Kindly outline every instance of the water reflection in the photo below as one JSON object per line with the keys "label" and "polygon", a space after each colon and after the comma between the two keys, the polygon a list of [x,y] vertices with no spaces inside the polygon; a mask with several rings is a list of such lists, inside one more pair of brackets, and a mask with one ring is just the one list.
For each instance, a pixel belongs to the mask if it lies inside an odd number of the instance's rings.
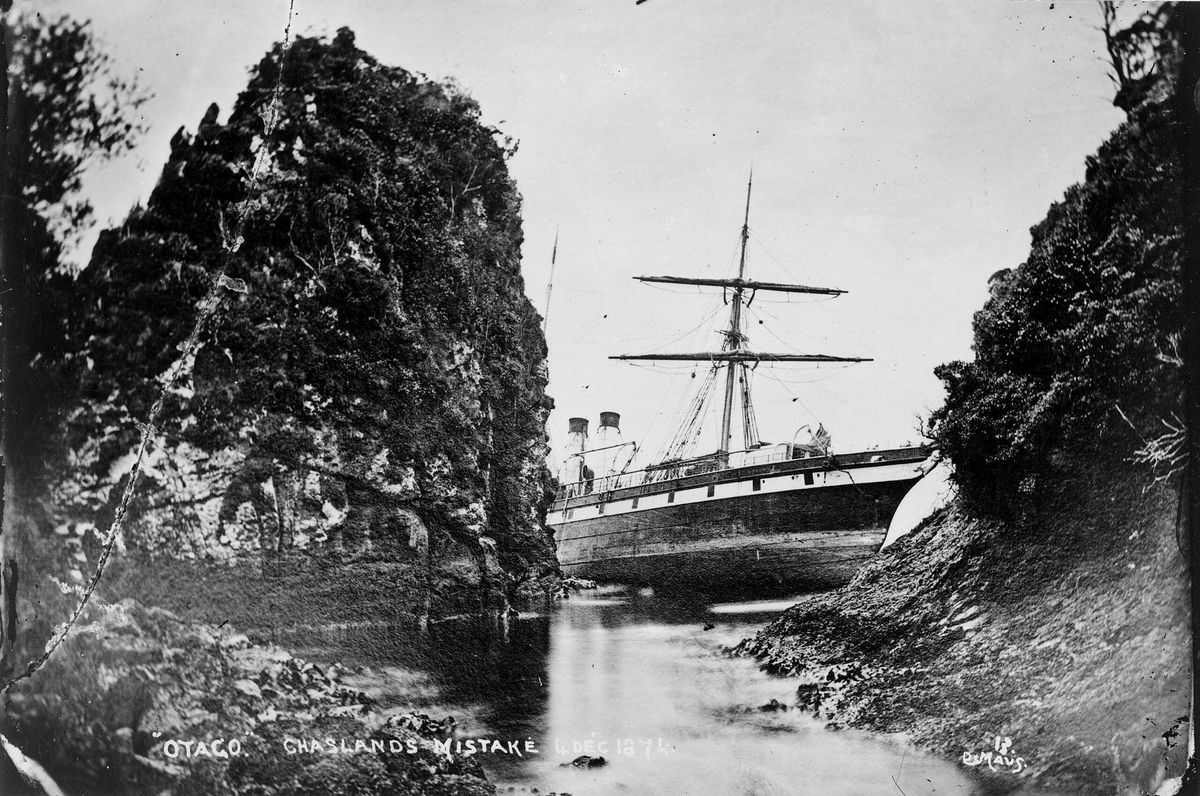
{"label": "water reflection", "polygon": [[[486,754],[479,757],[502,793],[562,792],[583,796],[614,794],[819,794],[831,796],[870,796],[874,794],[983,794],[978,782],[953,762],[930,758],[881,739],[856,732],[826,730],[822,724],[794,710],[762,710],[773,701],[792,703],[795,684],[763,674],[752,661],[727,657],[723,652],[783,610],[787,601],[709,605],[611,589],[589,592],[562,604],[549,616],[520,619],[506,629],[488,624],[450,623],[434,627],[426,637],[407,630],[358,629],[314,642],[308,654],[367,665],[372,670],[351,683],[370,691],[387,706],[456,716],[464,736],[534,741],[541,753],[531,757]],[[598,768],[575,768],[568,763],[581,754],[604,757],[608,764]]]}
{"label": "water reflection", "polygon": [[504,625],[486,620],[449,621],[434,624],[424,633],[411,627],[389,626],[331,628],[309,633],[303,642],[293,641],[302,656],[327,663],[337,662],[352,667],[368,667],[366,672],[342,676],[345,684],[365,690],[384,707],[431,713],[435,718],[453,714],[464,731],[522,739],[528,738],[543,716],[551,685],[547,665],[552,620],[547,616],[532,616]]}
{"label": "water reflection", "polygon": [[[896,794],[892,776],[900,772],[900,782],[921,783],[918,793],[972,793],[975,785],[953,765],[907,754],[903,750],[855,733],[834,733],[797,711],[762,711],[773,700],[790,704],[795,687],[787,681],[763,675],[752,661],[730,658],[722,653],[788,605],[784,602],[741,603],[712,606],[642,595],[610,592],[564,604],[553,617],[548,670],[552,685],[542,729],[548,754],[542,759],[519,766],[487,761],[502,785],[583,794],[674,793],[710,794]],[[560,766],[578,754],[603,754],[609,764],[597,770]]]}

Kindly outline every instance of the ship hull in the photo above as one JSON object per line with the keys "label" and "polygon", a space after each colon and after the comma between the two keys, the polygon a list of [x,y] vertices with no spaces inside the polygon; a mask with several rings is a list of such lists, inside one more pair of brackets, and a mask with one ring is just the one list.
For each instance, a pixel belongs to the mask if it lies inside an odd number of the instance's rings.
{"label": "ship hull", "polygon": [[793,474],[758,480],[759,491],[745,495],[749,483],[723,484],[726,492],[739,493],[688,500],[686,494],[671,495],[672,502],[622,510],[621,500],[611,501],[609,512],[568,520],[566,509],[548,518],[555,535],[563,574],[601,581],[643,584],[666,590],[761,594],[833,587],[847,582],[863,562],[879,550],[899,503],[922,474],[910,463],[894,463],[880,468],[820,473],[810,485]]}

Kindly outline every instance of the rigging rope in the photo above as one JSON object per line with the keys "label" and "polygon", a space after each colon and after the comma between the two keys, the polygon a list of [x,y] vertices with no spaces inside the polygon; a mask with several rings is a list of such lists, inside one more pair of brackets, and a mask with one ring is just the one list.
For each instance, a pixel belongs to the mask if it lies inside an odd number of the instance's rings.
{"label": "rigging rope", "polygon": [[797,396],[791,391],[783,381],[778,378],[775,374],[768,370],[767,374],[781,386],[791,396],[791,400],[798,403],[810,416],[814,420],[819,422],[820,418]]}
{"label": "rigging rope", "polygon": [[690,455],[698,440],[700,431],[700,422],[716,381],[716,376],[720,369],[720,365],[712,364],[691,400],[687,412],[668,445],[660,461],[685,458]]}
{"label": "rigging rope", "polygon": [[755,412],[751,397],[751,381],[753,370],[747,363],[741,363],[742,375],[743,430],[744,442],[744,448],[749,451],[760,443],[758,426]]}

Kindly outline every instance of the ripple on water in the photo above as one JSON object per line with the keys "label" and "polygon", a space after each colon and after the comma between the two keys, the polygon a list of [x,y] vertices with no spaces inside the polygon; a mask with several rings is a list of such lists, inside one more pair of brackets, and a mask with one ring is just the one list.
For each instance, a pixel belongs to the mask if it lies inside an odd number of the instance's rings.
{"label": "ripple on water", "polygon": [[[794,602],[783,600],[705,605],[610,589],[562,602],[547,616],[516,620],[506,631],[485,625],[440,629],[419,642],[420,654],[411,652],[415,640],[396,637],[394,649],[368,635],[336,652],[359,650],[380,671],[390,664],[397,681],[373,684],[395,704],[403,703],[405,690],[415,686],[424,705],[434,688],[443,710],[430,705],[423,712],[456,715],[463,737],[534,740],[541,754],[520,758],[486,753],[479,758],[502,793],[566,792],[581,796],[622,794],[819,794],[823,796],[864,796],[906,794],[982,794],[979,784],[953,762],[924,756],[897,742],[850,731],[832,732],[808,715],[787,707],[795,700],[794,682],[762,673],[753,659],[729,657],[725,650]],[[607,764],[599,768],[575,768],[568,763],[580,754],[606,757]],[[413,675],[413,668],[427,673],[427,681]]]}

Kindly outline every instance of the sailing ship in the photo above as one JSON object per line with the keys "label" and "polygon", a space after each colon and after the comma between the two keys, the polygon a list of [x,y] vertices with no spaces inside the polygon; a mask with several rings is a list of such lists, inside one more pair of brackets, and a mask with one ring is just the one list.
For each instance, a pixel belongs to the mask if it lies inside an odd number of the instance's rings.
{"label": "sailing ship", "polygon": [[[870,359],[819,354],[769,353],[750,350],[741,314],[760,292],[837,296],[846,292],[835,288],[752,280],[745,277],[752,175],[748,183],[737,278],[638,276],[639,282],[721,288],[731,313],[720,352],[617,355],[609,359],[708,363],[708,370],[668,448],[654,464],[629,472],[637,447],[620,439],[618,413],[603,412],[596,442],[589,449],[588,420],[577,417],[569,419],[569,454],[546,521],[555,535],[561,568],[566,575],[596,580],[708,591],[761,593],[841,585],[881,546],[894,513],[905,494],[923,476],[929,451],[921,445],[834,454],[823,425],[805,441],[770,444],[760,440],[751,394],[751,374],[760,363],[860,363]],[[717,451],[690,456],[710,400],[723,376],[722,411]],[[736,396],[740,405],[743,447],[733,451],[732,426]]]}

